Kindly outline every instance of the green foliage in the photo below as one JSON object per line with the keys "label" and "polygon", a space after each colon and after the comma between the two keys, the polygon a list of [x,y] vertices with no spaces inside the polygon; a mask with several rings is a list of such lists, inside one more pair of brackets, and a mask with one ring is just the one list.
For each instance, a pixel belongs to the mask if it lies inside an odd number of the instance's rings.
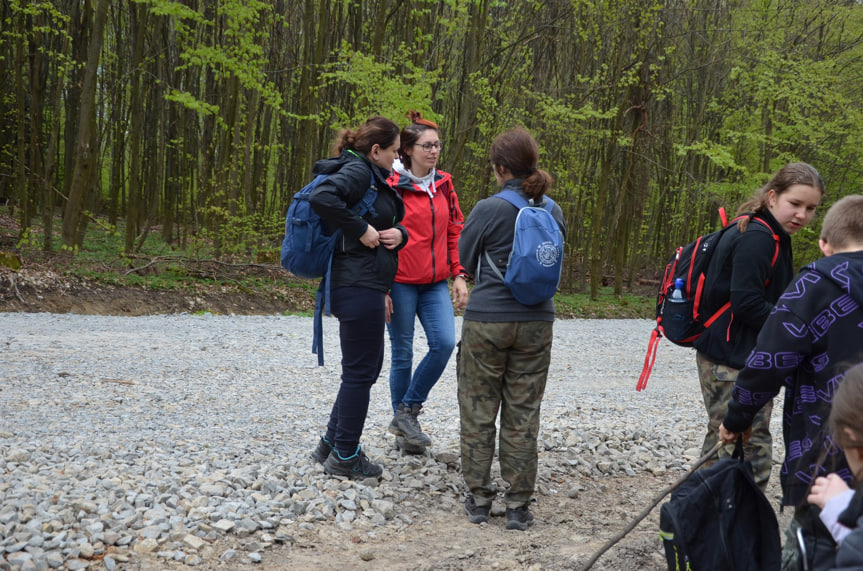
{"label": "green foliage", "polygon": [[259,214],[252,214],[232,217],[228,217],[219,230],[224,254],[238,254],[249,255],[253,258],[258,252],[272,248],[274,240],[280,241],[284,231],[282,220],[278,220]]}
{"label": "green foliage", "polygon": [[719,168],[730,172],[737,171],[742,171],[746,170],[735,161],[732,150],[728,147],[708,140],[704,140],[688,145],[675,145],[678,155],[684,156],[690,153],[696,154],[704,157]]}
{"label": "green foliage", "polygon": [[[104,195],[135,211],[117,213],[136,223],[136,245],[152,227],[140,252],[174,252],[178,244],[159,244],[161,224],[194,257],[256,258],[277,249],[286,202],[317,158],[326,155],[333,129],[356,126],[371,115],[384,115],[404,126],[406,111],[416,109],[439,124],[447,147],[440,167],[452,172],[464,211],[495,189],[485,161],[493,137],[518,123],[528,128],[540,143],[540,166],[554,175],[553,195],[564,208],[569,226],[567,252],[577,276],[625,278],[663,262],[670,248],[715,226],[717,205],[731,212],[776,170],[791,160],[815,164],[828,184],[825,204],[862,188],[863,110],[863,12],[858,3],[835,0],[713,2],[709,0],[573,0],[569,2],[452,0],[295,2],[282,11],[270,0],[227,0],[193,3],[177,0],[138,0],[112,4],[99,73],[99,185]],[[78,118],[74,97],[82,65],[71,55],[86,52],[85,35],[70,35],[71,3],[9,0],[0,34],[0,78],[8,88],[0,91],[0,199],[32,217],[58,206],[71,173],[65,171]],[[117,263],[134,266],[114,228],[92,228],[103,237],[66,250],[89,262],[110,257]],[[793,237],[797,263],[816,257],[818,222]],[[144,26],[144,61],[131,63],[131,22]],[[128,149],[131,117],[145,120],[145,149]],[[130,109],[130,77],[143,79],[139,108]],[[19,234],[22,249],[39,247],[35,226]],[[140,204],[128,195],[132,182],[151,183],[160,188],[138,188]],[[85,204],[100,221],[109,201]],[[51,109],[37,126],[29,110]],[[62,97],[55,113],[50,100],[55,93]],[[55,127],[58,143],[48,157]],[[30,89],[47,76],[44,88]],[[133,156],[140,172],[130,172]]]}
{"label": "green foliage", "polygon": [[555,297],[555,305],[557,313],[560,317],[585,319],[612,318],[649,319],[655,318],[656,302],[655,295],[638,295],[626,294],[622,296],[615,296],[611,287],[601,288],[598,298],[594,300],[587,294],[568,294],[558,293]]}
{"label": "green foliage", "polygon": [[171,90],[165,94],[166,100],[177,103],[192,111],[196,112],[202,116],[209,115],[218,116],[220,111],[218,106],[203,101],[193,96],[189,93],[176,90]]}
{"label": "green foliage", "polygon": [[345,87],[350,95],[343,105],[327,104],[322,116],[333,116],[335,127],[354,127],[373,115],[380,115],[391,119],[400,124],[404,124],[407,111],[411,109],[419,110],[434,121],[435,115],[431,110],[434,99],[434,88],[439,74],[437,70],[426,70],[413,64],[411,60],[412,48],[408,46],[400,46],[401,59],[398,63],[382,60],[377,56],[361,52],[346,42],[342,42],[341,46],[333,55],[333,62],[321,76],[323,80],[322,87],[329,86]]}

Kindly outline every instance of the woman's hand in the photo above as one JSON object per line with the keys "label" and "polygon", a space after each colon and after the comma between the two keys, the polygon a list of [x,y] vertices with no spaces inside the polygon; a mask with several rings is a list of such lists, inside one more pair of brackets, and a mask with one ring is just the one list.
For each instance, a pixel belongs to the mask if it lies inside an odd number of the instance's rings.
{"label": "woman's hand", "polygon": [[379,243],[381,244],[386,248],[391,250],[396,248],[401,244],[403,237],[401,230],[397,228],[390,228],[379,231]]}
{"label": "woman's hand", "polygon": [[816,478],[807,497],[807,502],[815,505],[823,510],[829,500],[845,492],[851,490],[844,481],[835,473],[831,473],[824,477],[820,477]]}
{"label": "woman's hand", "polygon": [[374,248],[381,244],[381,237],[378,231],[370,224],[369,224],[364,234],[360,238],[361,243],[365,246],[369,248]]}
{"label": "woman's hand", "polygon": [[385,298],[385,317],[386,323],[391,323],[391,316],[393,313],[393,302],[388,292]]}
{"label": "woman's hand", "polygon": [[453,281],[452,288],[452,299],[455,308],[459,309],[465,307],[468,299],[469,294],[467,286],[467,280],[465,276],[456,276]]}

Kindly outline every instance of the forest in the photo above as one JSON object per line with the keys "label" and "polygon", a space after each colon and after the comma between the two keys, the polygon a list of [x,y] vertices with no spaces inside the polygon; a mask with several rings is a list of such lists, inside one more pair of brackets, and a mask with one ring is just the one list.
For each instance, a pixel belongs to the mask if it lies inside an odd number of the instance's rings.
{"label": "forest", "polygon": [[[19,243],[48,252],[78,252],[89,227],[123,235],[125,254],[138,252],[153,235],[188,252],[206,245],[211,256],[260,259],[279,250],[289,200],[309,179],[314,161],[326,157],[339,128],[357,126],[369,116],[381,114],[404,126],[412,108],[438,123],[445,146],[439,167],[452,173],[464,212],[497,189],[486,159],[493,136],[517,124],[529,128],[541,146],[540,166],[555,177],[549,194],[563,207],[568,227],[563,290],[595,293],[605,284],[621,295],[641,277],[655,277],[675,247],[719,226],[718,207],[732,212],[781,166],[796,160],[813,164],[828,186],[820,213],[841,196],[861,192],[863,137],[863,5],[851,0],[0,0],[0,204],[20,221]],[[817,256],[818,219],[794,237],[795,263],[804,264]]]}

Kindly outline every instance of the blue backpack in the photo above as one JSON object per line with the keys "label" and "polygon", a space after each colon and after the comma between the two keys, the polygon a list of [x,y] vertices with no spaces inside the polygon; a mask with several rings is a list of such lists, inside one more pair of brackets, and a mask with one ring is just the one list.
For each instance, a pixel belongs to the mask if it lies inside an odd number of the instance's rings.
{"label": "blue backpack", "polygon": [[[301,278],[322,278],[317,291],[314,318],[314,327],[312,352],[317,354],[319,367],[324,364],[322,344],[323,340],[322,321],[323,312],[331,316],[330,281],[333,254],[336,244],[342,235],[341,230],[330,231],[325,222],[311,207],[309,200],[311,193],[330,175],[321,173],[295,194],[287,212],[285,226],[285,234],[281,248],[281,264],[284,269]],[[362,218],[369,212],[374,218],[376,214],[373,205],[378,195],[374,182],[374,175],[370,172],[369,187],[363,197],[351,210]]]}
{"label": "blue backpack", "polygon": [[544,197],[544,206],[534,206],[532,198],[530,203],[518,193],[512,190],[504,190],[493,196],[508,202],[519,209],[515,224],[513,245],[504,277],[486,250],[485,256],[493,271],[507,286],[516,300],[521,304],[530,306],[538,304],[552,298],[559,286],[562,269],[564,238],[561,230],[551,213],[555,203],[550,197]]}

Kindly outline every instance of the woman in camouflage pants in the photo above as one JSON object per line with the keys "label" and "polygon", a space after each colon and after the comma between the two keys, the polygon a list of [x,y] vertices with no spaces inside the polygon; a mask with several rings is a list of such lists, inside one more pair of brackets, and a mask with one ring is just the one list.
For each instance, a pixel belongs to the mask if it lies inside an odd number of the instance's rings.
{"label": "woman in camouflage pants", "polygon": [[[493,500],[498,493],[490,477],[495,448],[497,415],[500,410],[500,468],[502,477],[510,485],[504,494],[507,529],[525,530],[534,520],[528,508],[534,491],[537,471],[537,442],[541,404],[550,361],[555,310],[552,298],[533,306],[525,306],[515,300],[509,289],[489,264],[493,261],[501,272],[505,272],[514,237],[514,223],[519,210],[505,200],[491,197],[477,203],[467,220],[459,241],[459,253],[462,265],[470,271],[476,267],[475,284],[465,312],[458,355],[458,395],[461,424],[461,466],[469,494],[463,507],[472,523],[487,522]],[[548,173],[537,169],[538,145],[525,129],[514,129],[498,136],[492,144],[490,158],[498,186],[518,192],[539,205],[552,181]],[[564,224],[561,208],[555,204],[552,214],[563,232]]]}

